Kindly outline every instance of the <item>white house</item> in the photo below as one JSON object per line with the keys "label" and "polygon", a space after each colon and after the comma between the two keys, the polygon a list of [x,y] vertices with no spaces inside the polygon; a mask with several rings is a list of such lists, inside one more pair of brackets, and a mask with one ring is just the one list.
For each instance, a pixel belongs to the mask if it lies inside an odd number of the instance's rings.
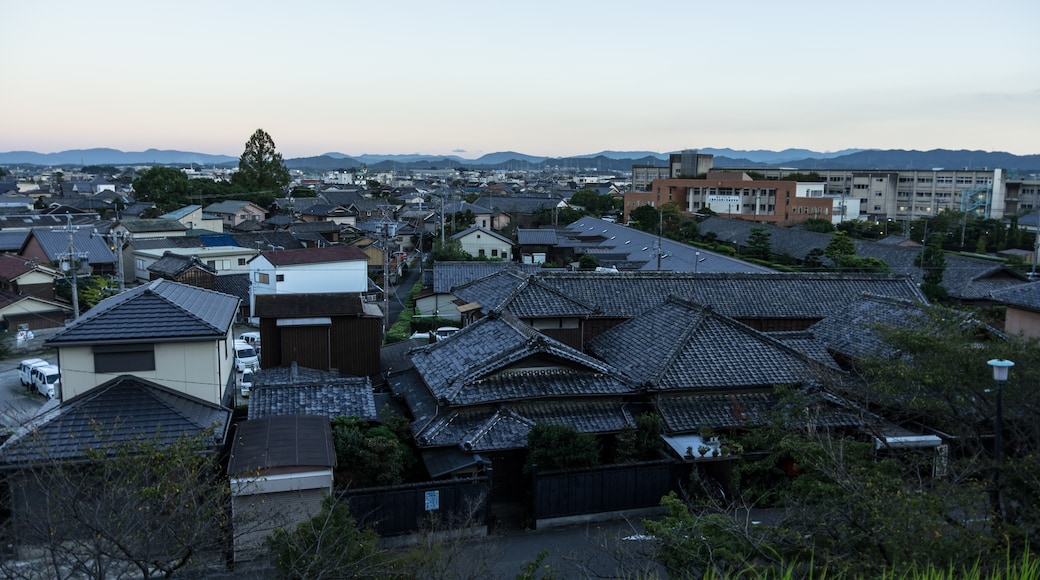
{"label": "white house", "polygon": [[368,256],[358,248],[351,246],[332,246],[330,247],[264,251],[249,260],[250,278],[250,316],[254,310],[256,296],[263,294],[363,293],[368,290]]}
{"label": "white house", "polygon": [[167,251],[184,256],[197,256],[202,262],[215,269],[218,276],[232,274],[244,274],[250,272],[249,260],[258,254],[256,250],[239,246],[214,246],[212,247],[192,247],[186,248],[176,247],[145,249],[137,249],[133,250],[135,276],[138,281],[148,281],[150,277],[148,268],[163,256]]}
{"label": "white house", "polygon": [[480,226],[474,226],[452,236],[451,240],[457,240],[460,244],[462,250],[471,256],[483,258],[510,260],[513,243],[511,239]]}
{"label": "white house", "polygon": [[175,219],[184,225],[187,230],[202,230],[211,231],[215,233],[223,233],[223,221],[219,216],[204,213],[201,205],[188,205],[163,215],[159,218],[170,219]]}

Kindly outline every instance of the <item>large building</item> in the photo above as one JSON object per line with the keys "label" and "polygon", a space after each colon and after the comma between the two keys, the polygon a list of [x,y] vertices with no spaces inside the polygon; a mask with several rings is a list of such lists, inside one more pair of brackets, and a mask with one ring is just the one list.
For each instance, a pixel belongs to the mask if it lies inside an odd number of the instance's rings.
{"label": "large building", "polygon": [[[739,218],[783,224],[806,220],[804,212],[836,222],[858,219],[875,222],[908,221],[930,217],[946,211],[970,212],[982,217],[999,219],[1040,210],[1040,180],[1009,179],[1006,171],[1000,168],[903,170],[786,168],[750,166],[713,169],[713,157],[690,151],[670,155],[668,167],[633,166],[632,191],[626,193],[625,214],[639,205],[678,202],[685,213],[696,213],[699,208],[708,207],[717,213]],[[705,176],[716,171],[734,175],[754,175],[753,184],[732,184],[730,179],[712,181]],[[802,180],[808,172],[818,176],[819,181],[799,183],[799,188],[791,189],[791,199],[800,198],[797,209],[785,207],[792,176]]]}

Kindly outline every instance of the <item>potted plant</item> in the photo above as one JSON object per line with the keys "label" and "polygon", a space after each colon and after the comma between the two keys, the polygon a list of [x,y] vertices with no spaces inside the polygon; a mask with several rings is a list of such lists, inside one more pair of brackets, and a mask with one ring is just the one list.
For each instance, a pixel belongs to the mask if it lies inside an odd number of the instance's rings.
{"label": "potted plant", "polygon": [[702,444],[700,445],[699,445],[697,450],[701,457],[704,457],[711,449],[709,446]]}
{"label": "potted plant", "polygon": [[686,449],[685,454],[686,457],[692,457],[693,455],[693,450],[692,446],[688,446]]}

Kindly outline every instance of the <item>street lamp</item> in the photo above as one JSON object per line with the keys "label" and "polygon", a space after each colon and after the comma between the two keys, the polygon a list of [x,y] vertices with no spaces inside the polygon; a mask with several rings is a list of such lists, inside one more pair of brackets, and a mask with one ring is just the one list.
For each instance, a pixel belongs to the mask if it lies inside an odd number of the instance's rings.
{"label": "street lamp", "polygon": [[991,359],[987,364],[992,367],[993,378],[997,386],[996,407],[994,417],[994,494],[993,498],[995,511],[999,520],[1003,521],[1004,512],[1002,498],[1002,430],[1003,426],[1002,413],[1002,402],[1004,385],[1007,381],[1010,367],[1013,367],[1015,363],[1009,360],[1001,359]]}

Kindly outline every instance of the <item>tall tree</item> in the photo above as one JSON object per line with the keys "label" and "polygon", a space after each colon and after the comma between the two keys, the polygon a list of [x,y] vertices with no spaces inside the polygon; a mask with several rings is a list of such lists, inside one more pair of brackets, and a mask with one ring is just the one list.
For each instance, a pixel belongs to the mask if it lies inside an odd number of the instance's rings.
{"label": "tall tree", "polygon": [[239,160],[239,168],[232,178],[233,184],[255,191],[264,191],[280,189],[288,185],[291,179],[281,154],[276,151],[275,143],[269,134],[262,129],[257,129],[246,143],[244,151]]}
{"label": "tall tree", "polygon": [[190,189],[189,179],[183,171],[174,168],[162,166],[153,166],[133,181],[133,188],[138,200],[154,202],[162,211],[168,211],[179,208],[188,202]]}
{"label": "tall tree", "polygon": [[771,239],[770,233],[763,227],[752,227],[748,238],[747,253],[750,257],[767,260],[772,252]]}

